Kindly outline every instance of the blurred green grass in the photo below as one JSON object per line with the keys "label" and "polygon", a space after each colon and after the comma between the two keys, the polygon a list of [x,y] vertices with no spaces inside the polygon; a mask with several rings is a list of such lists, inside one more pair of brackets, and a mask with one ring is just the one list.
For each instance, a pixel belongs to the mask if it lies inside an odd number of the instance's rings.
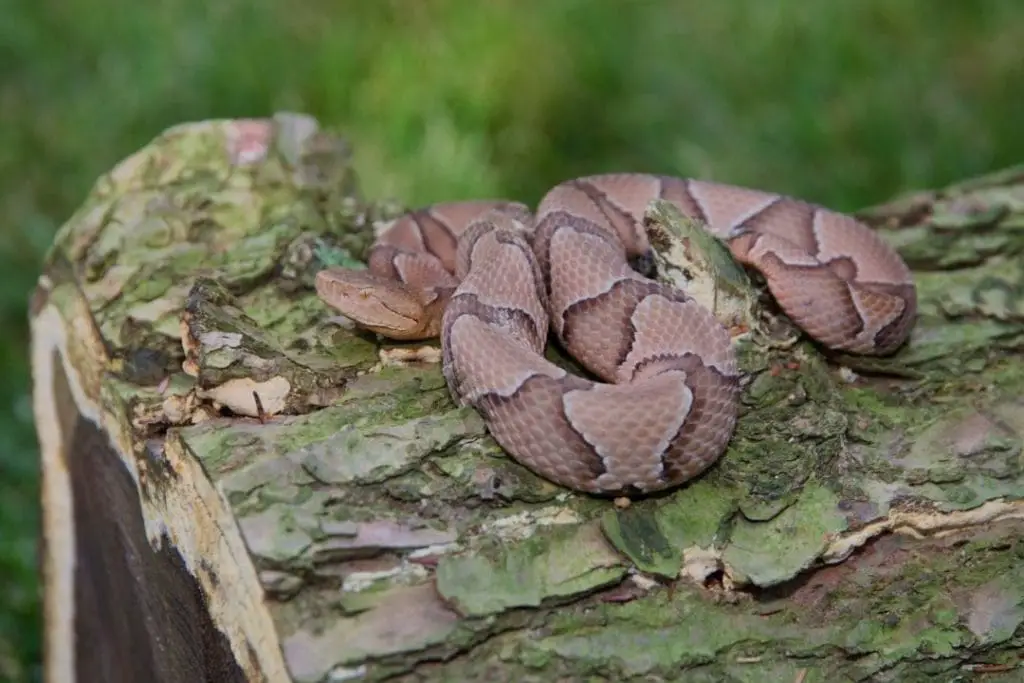
{"label": "blurred green grass", "polygon": [[294,6],[268,0],[234,1],[165,0],[145,5],[116,0],[0,1],[0,219],[2,223],[0,309],[4,333],[0,346],[0,600],[0,680],[37,680],[41,628],[36,580],[37,456],[29,406],[25,304],[43,252],[55,230],[83,199],[94,178],[168,126],[185,120],[268,114],[280,109],[308,111],[356,142],[356,161],[368,196],[392,195],[413,203],[460,197],[507,195],[533,202],[553,183],[573,175],[623,169],[694,175],[792,193],[842,209],[854,209],[907,189],[934,186],[1024,160],[1024,59],[1024,6],[1016,0],[939,3],[922,0],[863,0],[857,3],[759,2],[524,0],[315,0]]}

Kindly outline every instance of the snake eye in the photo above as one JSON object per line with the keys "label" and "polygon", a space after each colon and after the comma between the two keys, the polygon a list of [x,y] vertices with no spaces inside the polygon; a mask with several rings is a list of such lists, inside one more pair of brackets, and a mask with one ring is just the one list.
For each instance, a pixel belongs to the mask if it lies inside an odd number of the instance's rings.
{"label": "snake eye", "polygon": [[372,290],[369,288],[363,288],[359,290],[358,295],[361,299],[369,299],[372,295]]}

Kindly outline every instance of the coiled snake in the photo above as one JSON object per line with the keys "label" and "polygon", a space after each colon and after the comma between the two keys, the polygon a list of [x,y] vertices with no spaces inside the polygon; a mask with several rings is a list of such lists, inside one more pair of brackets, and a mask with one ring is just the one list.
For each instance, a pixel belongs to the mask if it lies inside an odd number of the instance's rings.
{"label": "coiled snake", "polygon": [[[553,482],[581,491],[604,494],[643,493],[676,486],[702,473],[722,454],[734,431],[738,406],[737,362],[728,331],[709,311],[687,295],[641,274],[652,255],[641,220],[650,199],[668,199],[726,243],[736,260],[760,272],[781,309],[810,336],[829,348],[860,354],[887,355],[904,343],[916,317],[916,291],[910,270],[897,253],[866,226],[848,216],[786,196],[709,182],[643,174],[606,174],[569,180],[549,190],[533,215],[524,204],[508,201],[470,201],[439,204],[405,214],[380,236],[368,256],[368,270],[326,269],[316,276],[319,297],[358,324],[393,339],[441,338],[444,376],[456,400],[479,411],[494,439],[517,461]],[[543,356],[550,326],[563,347],[602,382],[568,373]]]}

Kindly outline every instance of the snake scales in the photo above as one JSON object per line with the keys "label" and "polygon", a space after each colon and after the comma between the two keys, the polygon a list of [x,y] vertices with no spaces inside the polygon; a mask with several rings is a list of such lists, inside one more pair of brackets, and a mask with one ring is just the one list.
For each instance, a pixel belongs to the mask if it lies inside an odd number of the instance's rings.
{"label": "snake scales", "polygon": [[[525,205],[509,201],[473,201],[442,203],[405,214],[378,238],[368,257],[368,270],[326,269],[316,276],[319,297],[361,326],[393,339],[441,338],[444,376],[455,399],[480,411],[492,436],[512,457],[550,481],[581,491],[603,494],[643,493],[676,486],[702,473],[721,455],[731,438],[737,418],[739,378],[729,332],[706,309],[684,293],[646,277],[652,256],[641,219],[650,199],[668,199],[726,243],[736,260],[760,272],[781,309],[810,336],[828,348],[875,356],[891,353],[905,341],[916,318],[916,290],[908,266],[873,230],[845,215],[783,195],[716,183],[644,174],[607,174],[568,180],[549,190],[533,215]],[[599,379],[594,381],[567,372],[543,357],[550,327],[563,348]]]}

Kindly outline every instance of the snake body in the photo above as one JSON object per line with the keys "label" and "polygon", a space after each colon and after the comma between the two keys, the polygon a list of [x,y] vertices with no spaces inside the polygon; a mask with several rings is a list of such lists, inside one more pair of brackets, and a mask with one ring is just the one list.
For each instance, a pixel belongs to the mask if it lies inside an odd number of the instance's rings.
{"label": "snake body", "polygon": [[[555,483],[589,493],[631,495],[677,486],[705,471],[726,449],[737,420],[739,379],[730,333],[710,312],[685,293],[648,278],[652,255],[641,220],[650,199],[667,199],[726,243],[736,260],[760,272],[781,309],[810,336],[829,348],[860,354],[889,355],[905,341],[916,317],[916,291],[909,269],[896,252],[867,227],[851,217],[791,197],[718,183],[644,174],[605,174],[569,180],[554,187],[542,199],[534,216],[524,204],[502,200],[441,203],[405,214],[380,236],[370,252],[367,271],[328,269],[317,274],[317,290],[322,299],[364,327],[396,339],[441,337],[444,379],[457,402],[479,410],[493,438],[517,461]],[[567,372],[543,356],[550,328],[560,343],[597,381]]]}

